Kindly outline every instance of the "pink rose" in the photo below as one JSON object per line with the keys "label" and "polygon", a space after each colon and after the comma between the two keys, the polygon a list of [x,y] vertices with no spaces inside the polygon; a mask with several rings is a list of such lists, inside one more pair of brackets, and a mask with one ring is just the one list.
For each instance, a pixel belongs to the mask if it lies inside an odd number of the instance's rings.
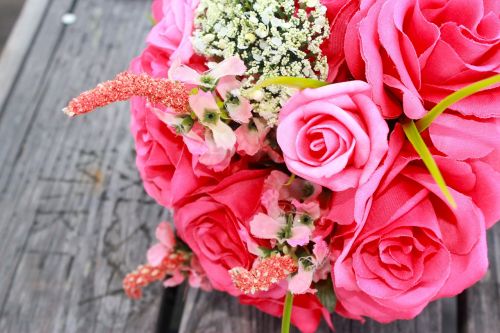
{"label": "pink rose", "polygon": [[153,15],[155,19],[160,19],[158,23],[152,29],[147,38],[148,43],[163,50],[169,54],[169,61],[168,65],[170,66],[173,60],[179,60],[186,64],[194,54],[190,39],[191,34],[193,30],[194,20],[194,11],[200,1],[196,0],[163,0],[161,10],[157,0],[153,5]]}
{"label": "pink rose", "polygon": [[283,152],[285,162],[289,170],[303,178],[324,186],[335,191],[340,191],[350,188],[355,188],[367,181],[385,155],[387,150],[388,127],[375,104],[371,100],[371,91],[369,85],[359,80],[329,85],[318,89],[306,89],[295,94],[281,110],[277,134],[277,141]]}
{"label": "pink rose", "polygon": [[344,40],[348,24],[352,17],[359,9],[359,0],[321,0],[321,2],[327,9],[327,14],[330,24],[330,33],[329,37],[322,46],[323,53],[327,56],[329,69],[327,82],[340,82],[347,81],[350,75],[345,59],[344,48]]}
{"label": "pink rose", "polygon": [[[331,322],[330,315],[327,309],[321,304],[316,296],[312,294],[302,294],[300,295],[295,295],[293,305],[291,321],[302,333],[315,333],[323,317],[330,327],[333,327]],[[241,303],[254,306],[261,311],[277,317],[282,317],[283,307],[286,289],[277,287],[273,291],[251,295],[243,295],[239,298]]]}
{"label": "pink rose", "polygon": [[152,15],[155,22],[159,22],[164,16],[163,9],[163,4],[164,0],[154,0],[152,4]]}
{"label": "pink rose", "polygon": [[248,221],[260,206],[260,198],[268,170],[254,171],[246,170],[237,172],[221,181],[218,185],[201,189],[181,203],[175,213],[175,222],[177,233],[187,244],[197,256],[200,264],[212,285],[215,289],[227,292],[233,295],[240,295],[241,293],[233,284],[228,272],[231,268],[240,267],[251,269],[255,256],[248,252],[246,242],[240,237],[243,228],[248,235]]}
{"label": "pink rose", "polygon": [[169,67],[167,65],[169,62],[169,58],[168,54],[164,51],[160,49],[150,45],[143,52],[140,57],[133,61],[136,63],[133,66],[142,71],[153,77],[160,78],[167,78],[168,74]]}
{"label": "pink rose", "polygon": [[175,235],[169,222],[161,222],[157,227],[155,233],[156,238],[159,242],[154,245],[148,250],[147,255],[148,262],[151,266],[155,267],[160,265],[163,259],[168,255],[173,252],[175,247],[176,243]]}
{"label": "pink rose", "polygon": [[354,237],[344,239],[344,248],[336,261],[332,272],[336,294],[340,303],[339,310],[343,315],[357,319],[367,316],[381,322],[387,322],[398,319],[410,319],[418,315],[428,303],[438,298],[454,296],[477,281],[485,274],[488,264],[484,217],[471,198],[459,191],[458,178],[449,177],[452,172],[460,173],[461,165],[452,159],[440,161],[448,167],[442,170],[457,203],[457,209],[450,208],[440,190],[408,142],[403,148],[404,140],[401,128],[397,127],[392,135],[388,157],[382,166],[364,187],[377,187],[369,202],[371,207],[365,221],[355,232]]}
{"label": "pink rose", "polygon": [[[374,101],[382,107],[383,115],[389,118],[398,117],[401,113],[400,101],[402,101],[404,112],[408,117],[415,119],[421,118],[429,108],[457,89],[500,72],[500,38],[499,29],[500,25],[498,0],[361,0],[360,10],[350,21],[345,38],[345,52],[348,65],[355,78],[362,79],[373,85]],[[498,85],[468,98],[451,106],[452,109],[466,115],[472,115],[482,118],[500,115],[500,91]]]}
{"label": "pink rose", "polygon": [[[445,154],[448,158],[438,157],[437,159],[440,169],[447,170],[448,176],[445,180],[449,183],[453,182],[454,186],[459,187],[461,192],[467,194],[482,211],[488,228],[494,225],[500,218],[500,186],[500,139],[500,119],[496,118],[482,119],[471,117],[466,117],[458,113],[444,113],[434,120],[429,129],[429,136],[436,149]],[[454,159],[458,161],[449,168],[448,159]]]}

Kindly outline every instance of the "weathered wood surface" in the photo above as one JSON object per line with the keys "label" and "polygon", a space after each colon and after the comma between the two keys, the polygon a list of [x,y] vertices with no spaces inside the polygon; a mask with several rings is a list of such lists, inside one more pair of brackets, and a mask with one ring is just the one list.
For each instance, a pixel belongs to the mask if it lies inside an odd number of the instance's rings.
{"label": "weathered wood surface", "polygon": [[25,0],[1,0],[0,3],[0,52],[8,38],[12,29],[23,6]]}
{"label": "weathered wood surface", "polygon": [[[122,71],[143,46],[145,36],[150,27],[148,19],[150,1],[134,0],[47,0],[38,24],[36,18],[30,24],[38,25],[29,40],[26,56],[20,54],[22,65],[11,82],[1,81],[3,86],[13,84],[0,108],[0,212],[0,251],[2,258],[0,269],[0,332],[153,332],[156,325],[162,289],[160,285],[150,288],[146,297],[140,302],[129,301],[121,292],[121,281],[125,274],[144,260],[144,254],[151,242],[155,224],[165,217],[166,212],[144,194],[135,168],[132,139],[129,130],[128,105],[123,104],[77,120],[70,120],[60,111],[70,97]],[[61,23],[61,15],[73,11],[77,17],[75,25],[65,26]]]}
{"label": "weathered wood surface", "polygon": [[[12,86],[15,82],[16,77],[38,28],[40,23],[43,19],[43,13],[47,7],[48,0],[27,0],[26,5],[22,9],[19,17],[12,29],[11,37],[6,42],[2,41],[0,48],[1,52],[0,65],[0,77],[2,84],[0,87],[0,108],[4,103],[5,99],[8,95]],[[8,0],[9,4],[2,4],[0,8],[2,12],[0,15],[0,28],[3,34],[9,30],[13,18],[15,21],[15,6],[13,2],[18,0]]]}
{"label": "weathered wood surface", "polygon": [[[154,225],[169,215],[144,194],[135,168],[132,140],[128,130],[129,118],[127,105],[123,104],[71,122],[60,111],[69,97],[121,71],[140,50],[149,27],[148,17],[150,0],[27,0],[44,8],[32,8],[30,20],[37,29],[24,29],[21,45],[10,59],[15,59],[8,71],[0,71],[0,162],[0,250],[2,254],[0,269],[0,332],[154,332],[157,322],[161,332],[234,332],[243,333],[278,332],[279,321],[220,293],[206,293],[190,289],[186,298],[184,289],[171,290],[160,297],[163,289],[159,285],[149,288],[144,299],[138,302],[128,301],[121,291],[121,281],[125,273],[144,260],[144,253],[151,242]],[[432,332],[445,333],[495,333],[500,326],[500,225],[489,232],[490,270],[484,280],[457,299],[439,301],[431,305],[415,320],[398,322],[385,326],[369,321],[365,324],[334,317],[337,332],[406,333]],[[75,12],[78,22],[70,26],[61,25],[60,17],[66,12]],[[319,332],[329,332],[324,324]]]}
{"label": "weathered wood surface", "polygon": [[491,332],[500,332],[500,221],[488,233],[489,262],[490,266],[487,275],[478,283],[466,291],[459,299],[459,317],[460,333]]}
{"label": "weathered wood surface", "polygon": [[[181,323],[180,333],[235,333],[280,332],[281,321],[264,314],[252,307],[238,304],[238,300],[219,292],[208,293],[193,289],[188,294]],[[412,333],[429,332],[438,333],[457,332],[446,329],[443,324],[443,316],[442,301],[431,304],[417,319],[410,321],[400,321],[385,326],[369,320],[364,324],[342,318],[336,315],[332,318],[336,331],[340,333],[360,332],[379,333]],[[332,332],[324,322],[319,328],[318,333]],[[291,332],[300,333],[294,327]]]}

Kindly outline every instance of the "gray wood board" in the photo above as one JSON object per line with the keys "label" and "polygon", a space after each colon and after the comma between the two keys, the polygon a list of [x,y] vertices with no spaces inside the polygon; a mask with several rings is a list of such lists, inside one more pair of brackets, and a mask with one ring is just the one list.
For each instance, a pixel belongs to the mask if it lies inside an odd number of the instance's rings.
{"label": "gray wood board", "polygon": [[10,26],[15,17],[17,11],[22,7],[19,17],[12,28],[12,31],[5,45],[0,40],[0,82],[3,82],[0,86],[0,108],[3,106],[5,99],[8,95],[15,81],[17,74],[21,67],[35,36],[44,17],[44,12],[48,7],[49,0],[26,0],[26,6],[23,6],[23,1],[13,0],[8,0],[7,3],[0,4],[0,27],[3,31],[10,30]]}
{"label": "gray wood board", "polygon": [[[130,60],[141,51],[149,26],[150,1],[112,0],[52,0],[46,2],[38,28],[31,38],[23,64],[18,71],[0,112],[0,162],[0,252],[3,260],[0,266],[0,332],[152,332],[156,325],[162,289],[160,284],[148,289],[146,296],[139,302],[129,301],[121,292],[121,281],[126,273],[145,260],[145,252],[153,240],[154,226],[168,214],[144,194],[135,166],[132,137],[129,132],[129,115],[127,103],[123,103],[83,118],[69,119],[60,111],[70,98],[127,68]],[[65,26],[61,23],[61,15],[73,11],[77,17],[75,25]]]}
{"label": "gray wood board", "polygon": [[[186,300],[180,329],[180,333],[229,333],[236,332],[241,333],[280,332],[281,320],[262,313],[254,307],[239,304],[238,300],[220,292],[204,292],[197,289],[191,289]],[[332,319],[336,332],[345,333],[369,332],[374,333],[417,333],[424,332],[443,333],[443,329],[442,300],[429,305],[419,317],[411,321],[399,321],[385,325],[379,324],[370,320],[363,324],[334,315]],[[331,332],[327,325],[323,322],[318,329],[318,333]],[[297,328],[292,328],[291,332],[298,333]]]}
{"label": "gray wood board", "polygon": [[[451,333],[498,333],[500,324],[500,223],[488,231],[488,241],[490,266],[487,274],[482,280],[459,296],[454,298],[440,300],[432,303],[414,320],[404,321],[398,321],[383,325],[368,319],[365,323],[344,319],[334,314],[333,321],[336,332],[349,333],[418,333],[422,332]],[[191,289],[186,300],[180,329],[181,333],[219,332],[224,333],[236,332],[243,333],[266,332],[279,332],[280,320],[263,314],[252,307],[239,304],[238,300],[219,292],[206,293],[196,289]],[[324,322],[319,328],[318,333],[331,332]],[[292,332],[299,332],[295,328]]]}
{"label": "gray wood board", "polygon": [[485,277],[478,283],[464,292],[461,296],[459,305],[460,333],[493,332],[500,332],[500,222],[488,231],[489,269]]}
{"label": "gray wood board", "polygon": [[[29,40],[16,54],[21,59],[8,82],[2,83],[9,88],[0,104],[0,162],[0,249],[3,259],[0,268],[0,332],[153,332],[156,325],[162,290],[160,285],[149,287],[142,301],[132,303],[121,292],[121,281],[124,275],[144,260],[144,253],[153,240],[153,229],[157,222],[168,217],[168,213],[144,194],[134,163],[133,143],[128,128],[129,120],[128,107],[124,102],[92,115],[70,120],[59,111],[70,97],[124,70],[132,58],[139,53],[149,28],[148,17],[150,1],[128,0],[46,0],[44,9],[35,11],[42,17],[32,17],[38,28],[22,35]],[[445,300],[434,303],[413,321],[401,321],[385,326],[369,321],[364,325],[335,316],[334,321],[338,332],[496,332],[500,326],[499,291],[500,261],[500,226],[489,232],[490,270],[485,279],[461,296],[458,302],[459,318],[457,327],[456,300]],[[185,304],[180,332],[275,332],[279,330],[279,321],[220,293],[209,294],[191,290]],[[61,15],[73,11],[77,17],[76,24],[69,26],[61,25]],[[319,331],[328,332],[324,324]]]}

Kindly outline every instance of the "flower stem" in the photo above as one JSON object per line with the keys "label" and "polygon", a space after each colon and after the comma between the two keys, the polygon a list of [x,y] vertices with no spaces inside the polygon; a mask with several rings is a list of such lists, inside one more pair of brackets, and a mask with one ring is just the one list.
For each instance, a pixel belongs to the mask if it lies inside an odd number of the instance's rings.
{"label": "flower stem", "polygon": [[313,79],[296,77],[280,76],[277,77],[271,77],[266,79],[260,83],[250,89],[250,91],[255,91],[273,85],[278,85],[290,87],[299,89],[312,88],[317,88],[325,86],[330,83],[324,81]]}
{"label": "flower stem", "polygon": [[282,322],[281,329],[281,333],[289,333],[290,329],[290,324],[292,311],[293,301],[293,294],[289,291],[286,296],[283,311]]}

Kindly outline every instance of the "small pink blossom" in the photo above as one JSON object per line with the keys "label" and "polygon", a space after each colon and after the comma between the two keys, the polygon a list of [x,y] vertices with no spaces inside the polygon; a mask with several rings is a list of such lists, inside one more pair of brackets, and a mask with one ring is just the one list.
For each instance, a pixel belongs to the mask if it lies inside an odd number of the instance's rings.
{"label": "small pink blossom", "polygon": [[290,176],[278,171],[272,171],[268,178],[266,179],[265,184],[265,189],[261,197],[261,201],[267,212],[269,216],[276,217],[280,216],[282,212],[278,202],[282,199],[287,199],[288,197],[287,189],[285,185],[289,180]]}
{"label": "small pink blossom", "polygon": [[250,227],[251,233],[255,236],[259,238],[266,239],[278,239],[278,235],[280,232],[286,225],[285,217],[283,216],[277,219],[273,218],[268,215],[262,213],[258,213],[250,222]]}
{"label": "small pink blossom", "polygon": [[169,254],[173,252],[176,242],[174,233],[169,223],[167,222],[162,222],[157,226],[156,233],[156,237],[159,242],[150,248],[147,253],[147,258],[150,265],[155,266],[159,266],[163,259]]}
{"label": "small pink blossom", "polygon": [[313,240],[315,244],[313,248],[313,253],[315,258],[315,262],[317,266],[319,266],[323,264],[328,258],[329,253],[330,253],[328,246],[328,244],[320,237],[315,237]]}
{"label": "small pink blossom", "polygon": [[202,267],[197,257],[194,254],[191,258],[189,269],[189,277],[188,281],[190,286],[194,288],[200,288],[205,291],[209,291],[212,290],[212,287],[205,272]]}
{"label": "small pink blossom", "polygon": [[246,68],[242,60],[238,56],[234,56],[225,59],[225,60],[215,65],[207,71],[201,74],[192,68],[179,62],[173,64],[169,71],[169,77],[171,80],[178,81],[212,90],[216,87],[219,80],[225,77],[238,76],[242,75],[246,72]]}
{"label": "small pink blossom", "polygon": [[297,214],[299,218],[305,215],[309,216],[312,220],[316,220],[320,218],[321,214],[321,210],[318,201],[301,202],[293,198],[292,203],[295,208],[296,208]]}
{"label": "small pink blossom", "polygon": [[258,243],[255,240],[250,234],[246,227],[241,227],[238,231],[241,239],[245,244],[246,242],[246,246],[249,252],[250,253],[256,256],[260,257],[264,256],[264,254]]}
{"label": "small pink blossom", "polygon": [[218,93],[222,99],[225,103],[225,107],[228,112],[230,117],[235,121],[242,124],[248,124],[252,116],[252,107],[248,99],[241,97],[239,91],[242,85],[243,84],[234,77],[230,76],[227,76],[220,79],[217,85],[216,89]]}
{"label": "small pink blossom", "polygon": [[190,95],[189,100],[190,107],[198,119],[192,119],[190,115],[180,115],[168,109],[162,110],[152,107],[150,108],[156,116],[163,122],[173,128],[181,135],[186,146],[195,159],[195,163],[199,162],[209,168],[217,172],[222,171],[227,168],[235,151],[236,139],[236,135],[233,131],[221,118],[221,113],[213,96],[210,92],[199,91],[196,95]]}
{"label": "small pink blossom", "polygon": [[189,97],[189,103],[191,108],[196,115],[199,122],[211,130],[212,136],[215,144],[218,148],[229,150],[233,149],[236,143],[236,136],[231,128],[221,118],[220,110],[212,94],[213,93],[200,91],[198,93]]}
{"label": "small pink blossom", "polygon": [[[287,224],[286,216],[282,215],[276,218],[273,218],[268,215],[259,212],[250,222],[250,228],[251,232],[255,237],[263,239],[277,240],[281,243],[286,241],[289,245],[293,247],[306,245],[309,243],[312,232],[312,227],[303,224],[298,220],[294,221],[291,226]],[[289,228],[289,234],[286,233]]]}
{"label": "small pink blossom", "polygon": [[235,132],[237,139],[237,152],[241,155],[246,155],[253,156],[257,154],[263,148],[266,137],[269,131],[269,129],[263,120],[258,118],[254,118],[250,124],[242,124]]}
{"label": "small pink blossom", "polygon": [[142,294],[142,288],[156,281],[163,280],[164,287],[174,287],[184,282],[187,277],[191,287],[200,287],[206,290],[210,290],[211,286],[195,255],[184,251],[176,249],[176,240],[174,232],[169,222],[161,222],[158,226],[155,233],[156,237],[159,242],[151,247],[147,253],[148,264],[140,266],[133,272],[127,275],[123,282],[124,288],[128,296],[135,299],[140,298]]}
{"label": "small pink blossom", "polygon": [[302,258],[299,261],[297,274],[296,274],[289,279],[288,288],[293,294],[315,293],[315,291],[310,288],[313,281],[314,269],[312,265],[306,263],[308,258]]}
{"label": "small pink blossom", "polygon": [[205,138],[204,142],[207,149],[206,152],[199,156],[198,161],[201,163],[217,172],[223,171],[230,165],[231,159],[235,151],[234,147],[227,149],[223,147],[219,147],[216,143],[214,138],[212,132],[205,131]]}
{"label": "small pink blossom", "polygon": [[311,288],[311,283],[321,280],[327,279],[330,273],[330,266],[328,258],[330,253],[327,243],[319,237],[313,239],[314,244],[313,250],[313,256],[299,258],[299,261],[297,274],[293,276],[289,279],[289,290],[295,294],[314,293],[317,291]]}
{"label": "small pink blossom", "polygon": [[285,242],[293,247],[309,245],[314,229],[314,221],[318,219],[321,215],[321,209],[317,199],[322,190],[320,187],[301,179],[292,179],[287,175],[279,171],[273,171],[266,180],[264,190],[261,197],[261,202],[265,212],[258,212],[249,223],[252,235],[258,238],[271,240],[272,245],[276,241],[282,244]]}

